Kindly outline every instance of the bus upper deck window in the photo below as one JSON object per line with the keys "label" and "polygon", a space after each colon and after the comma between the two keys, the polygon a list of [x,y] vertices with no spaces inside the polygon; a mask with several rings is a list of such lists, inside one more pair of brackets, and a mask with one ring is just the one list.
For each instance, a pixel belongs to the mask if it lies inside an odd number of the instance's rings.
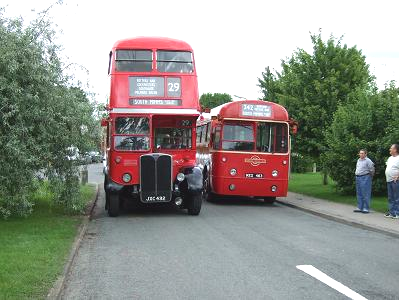
{"label": "bus upper deck window", "polygon": [[115,59],[116,63],[116,71],[123,72],[148,72],[152,71],[152,50],[116,50],[116,55]]}
{"label": "bus upper deck window", "polygon": [[157,69],[159,72],[182,73],[191,73],[194,71],[193,64],[193,60],[192,53],[187,51],[167,51],[157,50]]}

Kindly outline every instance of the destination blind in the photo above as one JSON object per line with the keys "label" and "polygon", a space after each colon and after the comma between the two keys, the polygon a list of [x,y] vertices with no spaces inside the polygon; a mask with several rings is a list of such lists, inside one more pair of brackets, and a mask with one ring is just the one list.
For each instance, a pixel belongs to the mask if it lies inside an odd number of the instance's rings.
{"label": "destination blind", "polygon": [[270,105],[256,104],[242,104],[241,107],[241,112],[242,116],[259,117],[271,117],[271,114],[272,110]]}
{"label": "destination blind", "polygon": [[181,97],[181,82],[180,78],[176,77],[166,77],[166,87],[167,91],[165,96],[165,77],[145,77],[129,76],[129,97],[165,97]]}

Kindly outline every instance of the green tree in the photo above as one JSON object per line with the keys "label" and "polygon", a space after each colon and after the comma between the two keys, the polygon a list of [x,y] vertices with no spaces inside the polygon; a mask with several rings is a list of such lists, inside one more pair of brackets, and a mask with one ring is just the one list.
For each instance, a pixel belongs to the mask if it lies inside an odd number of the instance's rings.
{"label": "green tree", "polygon": [[225,93],[213,93],[215,94],[209,93],[205,93],[200,96],[200,103],[202,107],[207,108],[211,108],[211,109],[222,104],[232,101],[232,98],[229,94]]}
{"label": "green tree", "polygon": [[295,139],[295,151],[305,156],[310,156],[317,162],[320,156],[326,149],[325,131],[331,124],[333,115],[339,105],[346,103],[351,92],[358,89],[369,90],[374,78],[370,75],[369,68],[361,51],[354,47],[349,48],[346,44],[342,46],[342,39],[337,39],[331,36],[327,41],[323,41],[321,34],[311,35],[313,47],[313,53],[308,53],[302,49],[296,50],[292,56],[286,60],[282,60],[281,65],[282,69],[281,73],[272,74],[268,66],[258,80],[264,99],[274,101],[286,107],[291,117],[299,122],[299,131]]}
{"label": "green tree", "polygon": [[33,205],[30,200],[29,195],[35,188],[36,177],[40,174],[46,174],[51,181],[59,183],[56,191],[56,200],[71,210],[79,210],[76,199],[78,188],[77,166],[67,159],[67,149],[71,146],[76,146],[83,151],[96,142],[96,125],[93,116],[93,107],[84,91],[79,87],[72,86],[63,70],[64,65],[60,58],[60,46],[54,43],[56,32],[47,16],[47,11],[39,14],[36,20],[25,27],[21,18],[9,19],[3,16],[4,9],[0,9],[0,166],[0,215],[6,217],[13,214],[26,216],[32,211]]}
{"label": "green tree", "polygon": [[388,150],[391,144],[399,142],[399,128],[397,125],[399,118],[399,90],[393,82],[381,92],[373,91],[356,90],[349,98],[346,104],[340,105],[334,116],[331,128],[326,132],[327,150],[323,155],[323,161],[330,175],[337,184],[338,188],[342,191],[348,193],[354,193],[355,189],[354,173],[359,149],[365,148],[369,151],[368,156],[374,161],[376,169],[376,173],[373,180],[373,193],[382,193],[386,191],[385,172],[385,162],[389,154]]}

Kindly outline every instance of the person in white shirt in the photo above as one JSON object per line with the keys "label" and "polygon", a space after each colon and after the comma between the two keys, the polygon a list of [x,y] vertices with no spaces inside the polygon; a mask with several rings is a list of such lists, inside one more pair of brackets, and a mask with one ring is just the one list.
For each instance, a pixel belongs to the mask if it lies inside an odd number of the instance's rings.
{"label": "person in white shirt", "polygon": [[399,144],[393,144],[390,148],[390,155],[391,155],[388,159],[386,163],[386,168],[385,172],[387,184],[388,193],[389,211],[385,216],[390,218],[399,219]]}

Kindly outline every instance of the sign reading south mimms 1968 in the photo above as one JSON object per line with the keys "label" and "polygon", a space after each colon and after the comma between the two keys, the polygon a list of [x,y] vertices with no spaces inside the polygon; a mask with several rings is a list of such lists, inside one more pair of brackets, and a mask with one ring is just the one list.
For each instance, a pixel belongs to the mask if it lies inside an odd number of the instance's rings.
{"label": "sign reading south mimms 1968", "polygon": [[241,112],[242,116],[257,117],[271,117],[271,106],[269,105],[264,105],[246,104],[242,104],[241,107],[242,108]]}

